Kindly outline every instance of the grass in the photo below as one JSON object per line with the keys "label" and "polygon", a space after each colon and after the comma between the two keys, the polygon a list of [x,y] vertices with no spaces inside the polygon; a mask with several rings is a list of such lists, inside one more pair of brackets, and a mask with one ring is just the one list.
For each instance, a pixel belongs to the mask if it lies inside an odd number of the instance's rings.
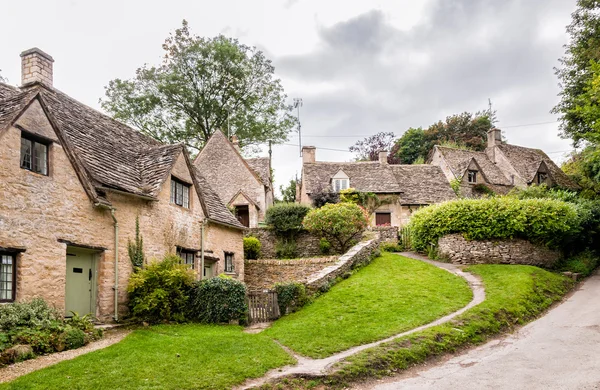
{"label": "grass", "polygon": [[322,358],[355,346],[378,340],[423,325],[464,306],[472,299],[472,292],[464,280],[443,270],[423,262],[388,253],[384,253],[368,266],[361,269],[351,277],[332,287],[330,291],[299,311],[278,320],[265,334],[276,339],[300,354],[315,358]]}
{"label": "grass", "polygon": [[93,352],[30,374],[4,385],[0,385],[0,389],[99,389],[226,389],[242,382],[247,378],[261,377],[269,369],[293,363],[293,359],[270,339],[260,334],[254,335],[243,333],[240,326],[218,326],[189,324],[187,325],[162,325],[135,331],[121,342],[105,349]]}
{"label": "grass", "polygon": [[553,303],[560,300],[573,287],[573,282],[568,278],[531,266],[505,265],[474,265],[466,270],[482,277],[486,291],[486,300],[445,324],[439,325],[358,353],[337,364],[333,373],[323,378],[316,379],[294,378],[282,378],[276,383],[264,385],[260,389],[308,389],[320,386],[327,388],[345,388],[349,383],[362,380],[368,377],[378,377],[390,375],[435,357],[454,352],[471,345],[481,344],[493,336],[512,329],[516,325],[523,324],[537,317]]}

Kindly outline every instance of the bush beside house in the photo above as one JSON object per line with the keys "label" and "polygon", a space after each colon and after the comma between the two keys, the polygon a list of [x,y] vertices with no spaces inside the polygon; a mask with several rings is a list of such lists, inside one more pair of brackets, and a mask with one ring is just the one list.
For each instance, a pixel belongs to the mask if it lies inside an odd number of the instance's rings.
{"label": "bush beside house", "polygon": [[36,298],[29,302],[13,303],[0,306],[0,366],[35,357],[37,355],[78,348],[102,337],[102,330],[96,329],[88,316],[81,317],[75,312],[71,318],[66,319],[58,311],[51,307],[42,298]]}
{"label": "bush beside house", "polygon": [[331,242],[337,242],[343,254],[359,239],[361,234],[368,227],[368,217],[364,209],[353,203],[340,203],[336,204],[327,204],[320,208],[311,210],[306,216],[303,223],[305,229],[314,234],[325,238]]}

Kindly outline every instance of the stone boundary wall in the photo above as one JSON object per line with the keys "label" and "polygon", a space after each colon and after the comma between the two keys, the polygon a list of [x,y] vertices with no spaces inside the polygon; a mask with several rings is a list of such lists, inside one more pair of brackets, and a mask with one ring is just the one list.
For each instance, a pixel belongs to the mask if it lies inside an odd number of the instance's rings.
{"label": "stone boundary wall", "polygon": [[343,276],[353,268],[359,265],[363,265],[369,262],[374,252],[378,250],[380,243],[379,237],[366,241],[360,242],[353,247],[345,254],[339,257],[336,263],[329,266],[323,269],[318,273],[310,278],[305,284],[310,291],[314,292],[325,289],[329,285],[339,276]]}
{"label": "stone boundary wall", "polygon": [[249,260],[245,262],[245,282],[249,290],[258,290],[271,289],[275,283],[300,282],[305,282],[312,275],[331,265],[336,263],[338,260],[336,256],[319,258],[307,258],[292,260],[269,260],[265,259],[253,260]]}
{"label": "stone boundary wall", "polygon": [[[275,246],[277,238],[273,231],[265,228],[252,228],[245,231],[245,237],[252,236],[258,238],[261,243],[261,259],[272,259],[276,257],[275,252]],[[300,231],[296,237],[297,253],[298,257],[307,258],[322,256],[320,249],[320,237],[315,236],[305,231]]]}
{"label": "stone boundary wall", "polygon": [[371,227],[370,230],[374,231],[379,233],[379,242],[382,243],[386,242],[387,243],[398,243],[398,238],[399,228],[395,226],[377,226],[375,227]]}
{"label": "stone boundary wall", "polygon": [[460,234],[452,234],[440,238],[438,242],[438,255],[442,258],[447,259],[456,264],[520,264],[550,267],[560,259],[561,253],[541,246],[535,245],[525,240],[520,239],[504,240],[499,240],[471,241],[467,240]]}

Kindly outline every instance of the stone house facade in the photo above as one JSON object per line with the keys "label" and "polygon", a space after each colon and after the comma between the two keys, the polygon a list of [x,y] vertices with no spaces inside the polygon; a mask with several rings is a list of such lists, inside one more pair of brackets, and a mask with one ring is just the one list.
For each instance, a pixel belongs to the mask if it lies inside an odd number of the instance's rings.
{"label": "stone house facade", "polygon": [[273,205],[274,191],[271,179],[271,165],[270,158],[244,158],[241,153],[237,137],[233,136],[231,143],[221,131],[216,131],[207,142],[194,161],[194,166],[202,171],[210,186],[215,189],[222,202],[232,210],[242,225],[250,228],[254,228],[265,219],[266,209]]}
{"label": "stone house facade", "polygon": [[303,160],[302,177],[298,189],[297,199],[301,204],[313,205],[312,195],[324,191],[331,191],[338,192],[347,188],[353,188],[358,191],[375,193],[383,203],[370,217],[370,226],[383,226],[387,225],[400,227],[407,224],[413,212],[419,208],[430,204],[437,203],[456,198],[440,167],[429,165],[411,165],[389,164],[387,158],[387,152],[380,152],[379,161],[373,162],[326,162],[316,161],[316,148],[308,146],[303,148]]}
{"label": "stone house facade", "polygon": [[132,268],[127,249],[127,241],[134,238],[137,218],[143,238],[146,261],[162,258],[166,253],[177,253],[194,269],[198,279],[224,272],[243,281],[244,272],[243,251],[243,227],[221,202],[199,170],[194,167],[183,145],[164,145],[80,103],[54,88],[52,84],[52,58],[37,48],[22,53],[23,66],[22,85],[17,88],[0,83],[0,216],[0,302],[24,301],[40,296],[68,316],[72,310],[82,314],[91,313],[103,321],[118,320],[127,310],[127,284]]}
{"label": "stone house facade", "polygon": [[498,194],[506,194],[513,188],[523,188],[533,184],[543,184],[575,190],[580,189],[542,150],[502,143],[501,130],[495,128],[488,131],[488,146],[484,151],[478,152],[439,146],[435,146],[430,153],[428,163],[441,168],[448,182],[459,181],[461,193],[466,196],[478,196],[485,187]]}

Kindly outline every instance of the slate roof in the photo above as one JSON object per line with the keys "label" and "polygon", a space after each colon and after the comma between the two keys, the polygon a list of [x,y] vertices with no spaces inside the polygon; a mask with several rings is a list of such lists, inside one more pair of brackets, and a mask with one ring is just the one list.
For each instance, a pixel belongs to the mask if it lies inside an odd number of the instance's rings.
{"label": "slate roof", "polygon": [[[109,203],[102,195],[105,189],[115,189],[135,195],[156,198],[173,165],[181,153],[187,154],[183,145],[165,145],[71,98],[62,92],[42,86],[38,84],[19,90],[0,83],[0,121],[0,131],[12,124],[20,112],[35,98],[39,98],[53,125],[59,130],[61,141],[79,168],[78,174],[86,186],[86,180],[93,187],[91,195],[94,201]],[[217,205],[213,200],[205,200],[206,207],[204,211],[210,219],[239,228],[244,228],[220,201]],[[196,188],[210,198],[213,190]]]}
{"label": "slate roof", "polygon": [[403,165],[381,164],[377,162],[349,162],[343,163],[321,162],[314,163],[304,163],[302,179],[305,185],[306,192],[310,194],[329,187],[333,176],[341,170],[349,177],[351,187],[359,191],[383,194],[400,194],[401,204],[429,204],[457,198],[439,167],[427,165]]}
{"label": "slate roof", "polygon": [[504,144],[495,146],[504,154],[518,174],[529,183],[533,182],[540,166],[543,161],[549,169],[552,180],[560,187],[577,190],[580,187],[570,179],[542,150],[507,144]]}
{"label": "slate roof", "polygon": [[504,186],[512,186],[511,182],[498,167],[498,166],[491,161],[485,152],[478,152],[451,148],[439,146],[435,146],[441,153],[455,176],[459,179],[463,177],[472,159],[474,159],[481,169],[481,172],[490,184]]}
{"label": "slate roof", "polygon": [[251,158],[245,159],[247,163],[250,167],[260,178],[265,186],[270,186],[271,180],[271,175],[270,168],[271,170],[270,161],[270,157],[261,157],[259,158]]}

